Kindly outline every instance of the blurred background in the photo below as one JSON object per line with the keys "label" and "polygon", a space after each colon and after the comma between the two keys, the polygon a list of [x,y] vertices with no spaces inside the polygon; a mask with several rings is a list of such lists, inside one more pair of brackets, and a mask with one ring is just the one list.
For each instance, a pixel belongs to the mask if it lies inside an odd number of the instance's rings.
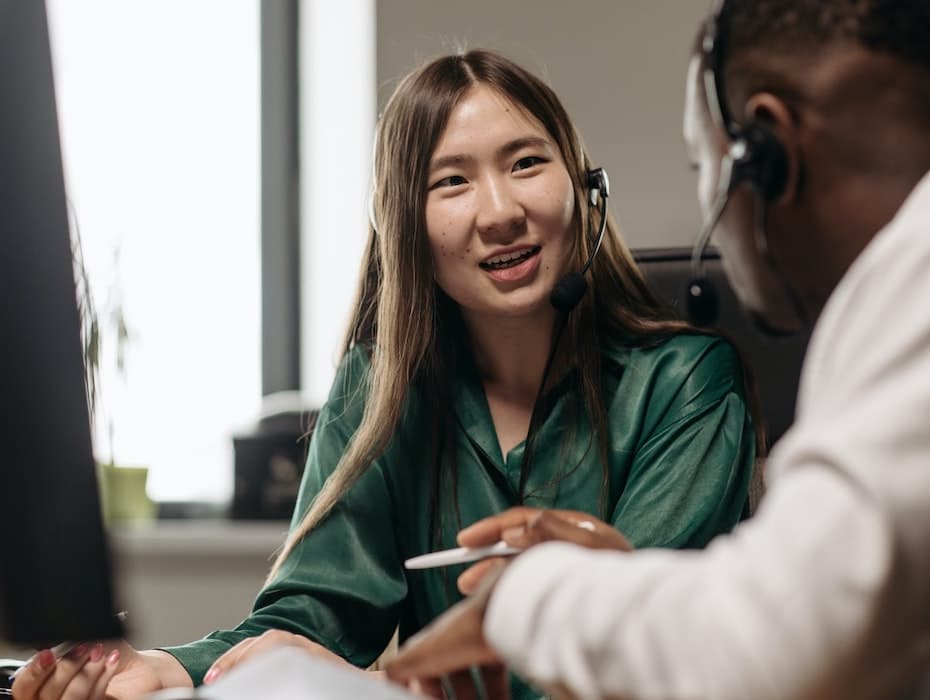
{"label": "blurred background", "polygon": [[[217,626],[233,624],[245,614],[282,539],[301,466],[298,437],[329,390],[354,289],[366,228],[372,134],[379,110],[403,74],[438,54],[482,46],[501,50],[552,84],[580,128],[595,162],[609,170],[612,207],[634,249],[689,245],[700,224],[693,181],[680,132],[685,71],[691,43],[710,2],[695,0],[477,0],[467,3],[419,0],[47,0],[65,170],[73,232],[78,233],[92,297],[101,319],[100,399],[95,422],[95,451],[100,462],[148,468],[147,492],[162,520],[112,524],[121,588],[136,643],[164,645],[195,638]],[[254,480],[275,481],[275,490],[261,490]]]}

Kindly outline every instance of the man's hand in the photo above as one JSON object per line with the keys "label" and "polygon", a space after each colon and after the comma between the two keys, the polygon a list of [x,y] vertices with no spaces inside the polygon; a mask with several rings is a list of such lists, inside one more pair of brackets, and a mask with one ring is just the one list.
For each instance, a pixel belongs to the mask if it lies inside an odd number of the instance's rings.
{"label": "man's hand", "polygon": [[[407,685],[438,698],[446,697],[445,690],[450,688],[457,700],[486,697],[492,700],[507,700],[510,696],[507,670],[483,637],[483,621],[490,595],[504,565],[499,562],[485,577],[475,594],[454,606],[406,643],[386,668],[388,678],[395,682]],[[479,667],[484,696],[477,692],[470,668]]]}
{"label": "man's hand", "polygon": [[[611,549],[629,552],[633,548],[625,537],[612,526],[585,512],[568,510],[547,510],[525,507],[515,507],[497,515],[479,521],[459,533],[457,540],[461,546],[470,547],[486,546],[502,540],[513,546],[527,548],[543,542],[558,540],[593,549]],[[474,591],[491,568],[501,563],[501,558],[485,559],[475,564],[462,573],[457,582],[459,590],[466,596]]]}

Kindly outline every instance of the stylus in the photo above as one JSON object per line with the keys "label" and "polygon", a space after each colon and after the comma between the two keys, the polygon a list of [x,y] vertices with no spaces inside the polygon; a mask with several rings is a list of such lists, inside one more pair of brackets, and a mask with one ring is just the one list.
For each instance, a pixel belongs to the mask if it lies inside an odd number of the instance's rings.
{"label": "stylus", "polygon": [[472,548],[462,547],[430,553],[414,557],[405,561],[405,568],[410,569],[420,569],[437,567],[474,562],[485,558],[497,556],[508,556],[517,554],[524,550],[509,545],[505,542],[499,541],[493,545],[482,547]]}

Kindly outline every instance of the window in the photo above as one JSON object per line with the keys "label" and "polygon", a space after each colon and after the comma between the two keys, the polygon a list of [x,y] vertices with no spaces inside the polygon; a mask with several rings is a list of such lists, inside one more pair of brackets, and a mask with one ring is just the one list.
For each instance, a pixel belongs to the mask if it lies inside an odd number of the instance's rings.
{"label": "window", "polygon": [[301,387],[310,405],[320,405],[328,395],[356,289],[368,225],[368,197],[376,110],[375,25],[375,0],[343,0],[339,2],[300,3],[300,25],[301,241]]}
{"label": "window", "polygon": [[[102,317],[104,362],[101,371],[101,399],[94,424],[97,459],[150,467],[149,494],[157,500],[225,500],[232,494],[232,434],[254,421],[260,407],[260,173],[259,2],[216,0],[47,0],[66,183],[73,214],[79,228],[95,304]],[[119,305],[129,329],[124,373],[114,366],[115,333],[106,316]]]}

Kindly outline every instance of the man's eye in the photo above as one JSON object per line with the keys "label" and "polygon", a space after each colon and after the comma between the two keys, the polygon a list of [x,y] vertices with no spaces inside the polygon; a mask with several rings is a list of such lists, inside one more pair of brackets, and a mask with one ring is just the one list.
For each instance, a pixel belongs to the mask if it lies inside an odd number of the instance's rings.
{"label": "man's eye", "polygon": [[513,170],[515,171],[527,169],[546,162],[544,158],[536,156],[528,156],[518,160],[513,166]]}
{"label": "man's eye", "polygon": [[467,183],[464,177],[457,175],[452,175],[437,181],[431,185],[430,190],[444,187],[454,187]]}

